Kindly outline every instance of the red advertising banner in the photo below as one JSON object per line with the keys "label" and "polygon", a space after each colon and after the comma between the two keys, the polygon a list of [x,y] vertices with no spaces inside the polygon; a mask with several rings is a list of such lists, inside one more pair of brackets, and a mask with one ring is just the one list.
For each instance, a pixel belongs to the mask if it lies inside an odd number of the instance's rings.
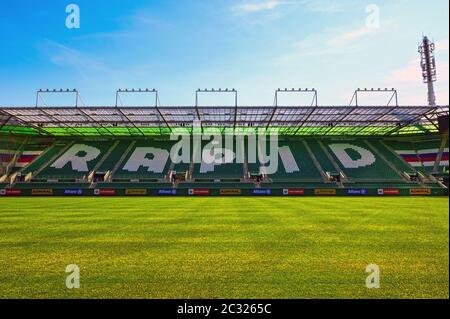
{"label": "red advertising banner", "polygon": [[378,192],[379,195],[400,195],[400,190],[398,189],[379,189]]}
{"label": "red advertising banner", "polygon": [[21,190],[7,189],[6,188],[5,195],[6,196],[19,196],[23,193],[22,192]]}
{"label": "red advertising banner", "polygon": [[205,196],[210,195],[210,190],[208,189],[189,189],[189,195],[196,196]]}
{"label": "red advertising banner", "polygon": [[98,193],[98,195],[103,196],[115,196],[116,194],[116,190],[112,189],[100,189]]}
{"label": "red advertising banner", "polygon": [[304,195],[305,193],[304,189],[285,189],[284,191],[283,189],[283,194],[287,196],[295,196]]}

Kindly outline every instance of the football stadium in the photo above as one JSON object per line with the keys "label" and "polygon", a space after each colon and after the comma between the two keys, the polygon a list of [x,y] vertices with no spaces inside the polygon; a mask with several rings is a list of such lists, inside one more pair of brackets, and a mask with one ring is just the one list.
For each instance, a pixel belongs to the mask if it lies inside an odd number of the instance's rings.
{"label": "football stadium", "polygon": [[[1,188],[2,294],[7,297],[188,298],[369,298],[373,297],[394,298],[448,297],[448,106],[400,106],[396,100],[397,91],[385,89],[357,89],[353,95],[356,102],[359,94],[387,94],[390,99],[385,106],[319,106],[315,89],[277,90],[276,95],[289,91],[313,96],[312,105],[292,107],[275,106],[183,107],[168,106],[134,107],[121,106],[103,107],[1,107]],[[65,289],[58,276],[65,265],[76,263],[85,274],[84,289],[74,291]],[[382,267],[384,289],[370,290],[365,287],[366,266],[374,263]],[[234,89],[196,91],[238,95]],[[156,90],[130,90],[120,92],[158,94]],[[58,90],[39,90],[37,100],[44,94],[62,93]],[[274,154],[267,153],[275,139],[277,143]],[[275,170],[269,170],[270,162],[278,163]],[[179,147],[183,140],[193,147]],[[78,95],[77,91],[61,92]],[[211,162],[206,154],[214,154]]]}
{"label": "football stadium", "polygon": [[[313,105],[293,107],[273,106],[233,107],[161,107],[157,103],[152,107],[40,107],[1,108],[2,196],[34,195],[63,196],[124,196],[129,195],[178,196],[258,195],[267,196],[316,195],[381,195],[426,195],[447,196],[449,155],[448,140],[448,106],[400,106],[397,101],[397,92],[393,89],[357,89],[354,94],[355,106],[318,106],[316,89],[278,89],[275,97],[284,92],[312,93]],[[386,106],[361,106],[356,103],[360,93],[392,95]],[[196,92],[214,92],[238,95],[235,89],[204,89]],[[39,90],[37,100],[45,93],[71,93],[57,90]],[[156,90],[131,89],[131,92],[157,94]],[[269,162],[276,163],[276,169],[268,170]],[[275,153],[271,147],[275,134],[276,138]],[[214,156],[213,160],[205,159],[205,153]],[[178,143],[180,138],[189,145]]]}
{"label": "football stadium", "polygon": [[[312,88],[275,88],[274,103],[241,106],[238,89],[232,88],[198,88],[192,105],[161,104],[159,90],[152,88],[122,88],[116,91],[115,102],[105,106],[84,103],[78,89],[39,89],[31,105],[0,105],[0,299],[169,299],[184,300],[207,299],[219,300],[238,299],[449,299],[449,106],[437,103],[434,85],[437,79],[435,44],[425,36],[419,48],[422,77],[428,91],[428,103],[402,103],[396,88],[386,87],[356,88],[347,104],[320,104],[319,91]],[[52,55],[49,60],[62,69],[68,65],[82,71],[77,76],[85,82],[95,77],[92,72],[108,75],[96,60],[66,46],[48,41],[44,44],[62,53]],[[261,3],[250,1],[227,10],[235,19],[294,5],[275,1]],[[382,31],[358,30],[325,40],[323,34],[317,39],[335,47],[332,53],[339,55],[341,47],[364,36],[378,36]],[[119,35],[92,31],[73,38],[73,42],[101,38],[97,42],[146,38],[132,28]],[[131,15],[135,25],[159,28],[176,38],[162,21]],[[233,101],[216,105],[200,103],[206,94]],[[124,103],[124,96],[141,96],[146,103],[142,106]],[[54,95],[75,103],[46,103]],[[287,95],[302,102],[286,105],[282,97]],[[301,2],[310,15],[324,13]]]}

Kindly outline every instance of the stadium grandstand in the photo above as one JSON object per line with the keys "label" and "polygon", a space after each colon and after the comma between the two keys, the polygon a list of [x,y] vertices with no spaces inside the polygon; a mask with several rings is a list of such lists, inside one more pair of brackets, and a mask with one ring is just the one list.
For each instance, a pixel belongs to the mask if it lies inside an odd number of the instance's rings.
{"label": "stadium grandstand", "polygon": [[[159,106],[157,97],[155,105],[146,107],[117,106],[107,107],[71,106],[0,107],[0,191],[5,195],[221,195],[448,195],[449,144],[448,139],[448,106],[398,106],[396,90],[357,89],[349,106],[318,106],[317,91],[308,89],[276,90],[276,95],[286,92],[311,93],[314,97],[312,104],[304,106],[279,106],[277,100],[273,106],[238,106],[237,97],[235,106],[195,106],[191,107]],[[194,161],[195,150],[189,154],[187,161],[176,161],[169,154],[177,141],[169,137],[181,129],[188,133],[191,140],[198,134],[233,135],[231,144],[221,149],[232,156],[218,164]],[[249,152],[249,135],[256,133],[271,136],[275,130],[278,138],[278,169],[274,172],[268,172],[265,158],[270,142],[264,147],[258,142],[256,159]],[[358,105],[358,94],[380,92],[393,94],[387,105],[368,106]],[[206,149],[213,140],[202,138],[201,149]],[[158,97],[157,90],[135,90],[154,94]],[[38,91],[38,99],[40,94],[66,91]],[[238,94],[235,90],[212,91]],[[197,90],[198,94],[209,90]]]}

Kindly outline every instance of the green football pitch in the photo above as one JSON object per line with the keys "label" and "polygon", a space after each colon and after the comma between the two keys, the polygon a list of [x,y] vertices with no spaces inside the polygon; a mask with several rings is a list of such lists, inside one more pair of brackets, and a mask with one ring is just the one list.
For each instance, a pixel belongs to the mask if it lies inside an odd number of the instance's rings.
{"label": "green football pitch", "polygon": [[[317,198],[0,198],[0,298],[449,298],[449,198]],[[379,265],[381,273],[379,289],[367,289],[366,284],[366,267],[370,264]],[[66,267],[75,263],[80,269],[80,289],[66,289]]]}

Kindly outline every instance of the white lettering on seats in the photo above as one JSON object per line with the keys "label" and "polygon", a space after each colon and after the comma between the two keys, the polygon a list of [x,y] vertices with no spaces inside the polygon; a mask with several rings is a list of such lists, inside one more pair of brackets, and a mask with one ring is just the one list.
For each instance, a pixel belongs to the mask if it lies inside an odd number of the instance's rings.
{"label": "white lettering on seats", "polygon": [[[80,172],[88,172],[89,170],[87,163],[96,159],[100,155],[101,151],[94,147],[83,144],[75,144],[62,156],[51,165],[50,167],[57,169],[61,169],[71,162],[72,170]],[[81,153],[84,153],[82,157]]]}
{"label": "white lettering on seats", "polygon": [[[368,150],[364,148],[349,144],[342,144],[333,144],[329,145],[330,148],[345,168],[360,168],[369,166],[375,163],[376,159],[374,154]],[[356,160],[352,159],[346,151],[350,149],[359,154],[360,158]]]}
{"label": "white lettering on seats", "polygon": [[[163,172],[170,155],[168,150],[150,147],[137,147],[123,168],[123,170],[133,172],[137,172],[141,166],[148,169],[148,172],[159,173]],[[147,158],[148,155],[153,155],[152,159]]]}
{"label": "white lettering on seats", "polygon": [[[205,135],[202,140],[210,140],[203,149],[202,153],[202,157],[200,169],[200,173],[215,172],[215,167],[224,164],[230,164],[234,162],[236,156],[233,151],[222,147],[223,145],[223,139],[221,135]],[[209,139],[213,136],[212,140]]]}
{"label": "white lettering on seats", "polygon": [[202,157],[202,162],[200,168],[200,173],[214,172],[215,166],[219,166],[223,164],[230,164],[234,162],[235,157],[235,153],[228,149],[215,147],[214,144],[209,143],[203,150]]}
{"label": "white lettering on seats", "polygon": [[262,134],[258,134],[258,157],[260,164],[260,174],[269,175],[275,174],[278,170],[279,147],[278,140],[278,135],[270,135],[269,140],[270,144],[269,149],[269,153],[267,156],[267,149],[266,136]]}
{"label": "white lettering on seats", "polygon": [[286,172],[286,173],[290,174],[291,173],[300,172],[300,170],[296,161],[291,151],[289,146],[284,146],[279,148],[279,154]]}

